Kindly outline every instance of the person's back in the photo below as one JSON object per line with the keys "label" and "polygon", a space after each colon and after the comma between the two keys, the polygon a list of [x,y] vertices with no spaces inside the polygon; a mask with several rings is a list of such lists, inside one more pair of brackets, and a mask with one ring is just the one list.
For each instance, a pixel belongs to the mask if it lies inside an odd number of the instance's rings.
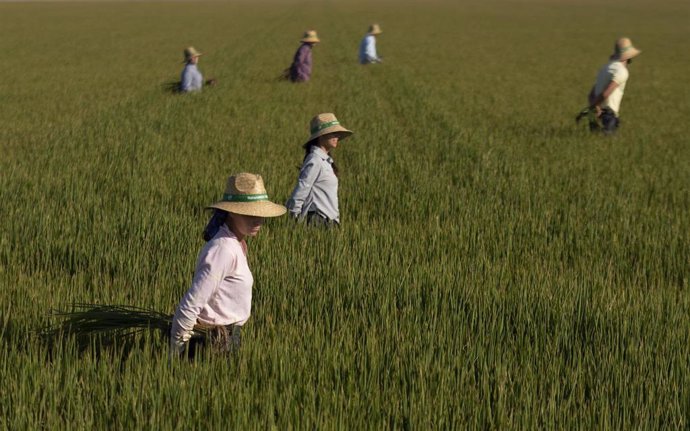
{"label": "person's back", "polygon": [[305,82],[309,80],[311,76],[312,57],[311,49],[311,45],[307,43],[303,43],[298,49],[295,54],[293,60],[290,70],[290,79],[294,82]]}
{"label": "person's back", "polygon": [[196,64],[191,63],[187,63],[184,68],[181,74],[181,78],[180,91],[184,92],[201,91],[203,84],[203,76],[199,71]]}
{"label": "person's back", "polygon": [[610,108],[618,117],[621,102],[625,90],[625,86],[629,76],[629,72],[623,63],[617,59],[613,59],[601,68],[598,72],[594,89],[594,95],[599,96],[605,91],[610,82],[614,82],[619,84],[601,104],[601,108]]}
{"label": "person's back", "polygon": [[359,60],[361,64],[367,64],[376,62],[376,44],[375,37],[371,35],[367,34],[362,40],[360,44],[359,55]]}

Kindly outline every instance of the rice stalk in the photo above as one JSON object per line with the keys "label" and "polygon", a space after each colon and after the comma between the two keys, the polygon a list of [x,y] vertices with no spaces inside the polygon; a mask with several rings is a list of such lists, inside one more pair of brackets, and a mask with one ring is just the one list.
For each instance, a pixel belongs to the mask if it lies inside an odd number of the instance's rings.
{"label": "rice stalk", "polygon": [[[40,333],[48,339],[55,340],[59,335],[66,334],[74,335],[80,344],[96,337],[104,337],[105,341],[110,342],[126,339],[147,330],[160,332],[165,338],[169,336],[172,325],[173,315],[164,313],[151,309],[128,305],[122,305],[75,303],[72,307],[72,311],[55,310],[51,313],[54,317],[62,319],[61,322],[43,329]],[[205,336],[208,330],[204,328],[195,328],[193,337]]]}

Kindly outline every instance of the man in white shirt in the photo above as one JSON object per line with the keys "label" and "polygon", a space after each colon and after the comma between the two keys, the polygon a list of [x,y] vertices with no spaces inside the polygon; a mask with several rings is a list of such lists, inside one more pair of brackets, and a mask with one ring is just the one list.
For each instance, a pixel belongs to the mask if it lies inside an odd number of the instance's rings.
{"label": "man in white shirt", "polygon": [[376,46],[376,36],[382,33],[382,32],[378,24],[372,24],[369,28],[368,32],[360,43],[359,54],[359,60],[361,64],[369,64],[382,62],[382,59],[377,55]]}
{"label": "man in white shirt", "polygon": [[628,68],[633,58],[642,52],[635,48],[629,38],[621,38],[616,41],[613,55],[610,57],[610,61],[599,70],[595,84],[589,94],[589,109],[595,111],[600,122],[594,119],[590,121],[590,130],[595,131],[601,130],[605,133],[612,133],[617,130],[619,123],[619,111],[629,74]]}

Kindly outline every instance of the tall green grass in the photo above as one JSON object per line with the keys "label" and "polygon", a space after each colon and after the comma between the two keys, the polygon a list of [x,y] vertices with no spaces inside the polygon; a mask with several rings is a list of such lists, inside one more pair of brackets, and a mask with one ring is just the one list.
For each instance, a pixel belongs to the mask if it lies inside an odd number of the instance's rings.
{"label": "tall green grass", "polygon": [[[688,5],[684,2],[559,2],[498,0],[486,2],[401,2],[0,3],[0,49],[5,59],[0,87],[0,340],[0,428],[15,429],[437,428],[604,429],[688,428],[689,414],[690,151],[688,147]],[[250,244],[250,263],[255,277],[253,311],[238,356],[169,365],[165,340],[142,335],[135,345],[80,351],[69,336],[50,347],[35,333],[49,322],[49,310],[74,302],[131,304],[171,313],[190,282],[207,215],[202,208],[220,197],[227,176],[238,171],[261,172],[273,200],[285,201],[293,188],[311,115],[330,110],[354,133],[334,154],[342,170],[340,189],[342,228],[333,232],[308,231],[286,219],[271,220]],[[622,107],[622,129],[611,139],[591,135],[572,121],[616,39],[627,34],[644,52],[634,64]],[[205,53],[199,66],[206,77],[216,77],[220,85],[194,96],[173,96],[160,87],[179,77],[182,48],[191,44]],[[298,86],[274,80],[289,63],[304,29],[317,28],[323,42],[315,48],[313,82]],[[374,20],[383,26],[377,45],[386,62],[373,68],[356,64],[357,44]]]}

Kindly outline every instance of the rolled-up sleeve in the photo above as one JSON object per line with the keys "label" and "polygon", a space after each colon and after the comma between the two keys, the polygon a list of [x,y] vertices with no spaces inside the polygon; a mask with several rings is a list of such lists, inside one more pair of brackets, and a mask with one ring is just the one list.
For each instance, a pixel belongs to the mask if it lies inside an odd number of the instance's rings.
{"label": "rolled-up sleeve", "polygon": [[319,175],[321,169],[314,158],[305,162],[300,172],[299,178],[290,198],[286,204],[286,205],[292,216],[298,216],[301,214],[304,203],[310,193],[313,186]]}
{"label": "rolled-up sleeve", "polygon": [[182,299],[175,313],[172,326],[171,335],[174,340],[183,340],[190,335],[201,311],[216,291],[225,274],[227,268],[233,264],[234,254],[220,243],[208,243],[208,248],[204,248],[199,257],[191,287]]}

